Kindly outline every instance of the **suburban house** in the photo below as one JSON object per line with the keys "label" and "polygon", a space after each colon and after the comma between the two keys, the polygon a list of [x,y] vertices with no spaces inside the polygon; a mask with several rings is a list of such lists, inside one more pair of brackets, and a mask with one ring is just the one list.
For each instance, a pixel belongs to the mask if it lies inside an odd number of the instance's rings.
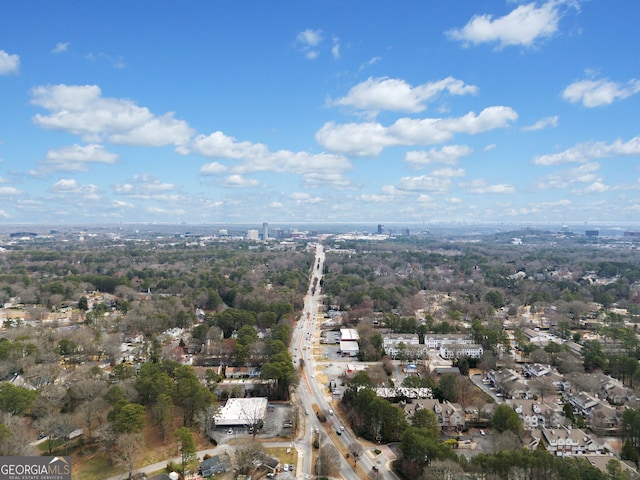
{"label": "suburban house", "polygon": [[621,426],[621,416],[620,412],[606,403],[602,401],[595,406],[590,410],[587,420],[592,427],[602,430],[615,431]]}
{"label": "suburban house", "polygon": [[426,398],[430,399],[433,395],[432,389],[428,387],[380,387],[378,388],[373,388],[376,395],[382,398],[404,398],[413,399]]}
{"label": "suburban house", "polygon": [[260,367],[232,367],[230,366],[225,368],[225,377],[230,379],[247,378],[258,378],[260,375]]}
{"label": "suburban house", "polygon": [[424,343],[426,348],[430,350],[439,350],[442,345],[453,344],[471,344],[472,342],[471,336],[463,334],[427,334],[424,339]]}
{"label": "suburban house", "polygon": [[482,357],[483,353],[483,347],[478,344],[444,344],[440,347],[439,352],[440,356],[445,359],[456,359],[465,357],[476,358]]}
{"label": "suburban house", "polygon": [[508,398],[519,398],[521,399],[528,398],[532,395],[529,388],[521,375],[510,369],[502,369],[504,370],[492,371],[487,374],[487,377],[500,393]]}
{"label": "suburban house", "polygon": [[586,432],[580,429],[563,428],[557,429],[544,429],[542,432],[542,438],[547,451],[556,456],[573,456],[590,454],[592,455],[608,453],[603,445],[598,443]]}
{"label": "suburban house", "polygon": [[208,458],[204,460],[200,463],[198,472],[201,476],[205,478],[210,477],[216,474],[227,472],[231,467],[231,462],[227,454],[221,455],[215,455]]}
{"label": "suburban house", "polygon": [[575,413],[577,413],[586,419],[589,415],[591,410],[600,402],[599,399],[585,392],[581,392],[574,394],[568,393],[570,394],[563,395],[565,401],[571,404],[573,408]]}
{"label": "suburban house", "polygon": [[520,399],[512,401],[512,406],[514,410],[518,415],[522,421],[525,429],[530,430],[540,428],[559,428],[565,425],[565,418],[562,409],[556,405],[551,405],[533,400],[527,399]]}
{"label": "suburban house", "polygon": [[427,355],[427,346],[419,344],[419,338],[418,334],[383,334],[382,337],[384,350],[387,355],[393,358],[397,358],[401,354],[410,359],[423,358]]}
{"label": "suburban house", "polygon": [[602,395],[611,405],[623,405],[628,404],[637,398],[632,389],[626,387],[618,380],[608,377],[606,381],[601,386]]}
{"label": "suburban house", "polygon": [[442,429],[461,431],[465,426],[465,412],[461,405],[447,401],[441,402],[436,399],[419,399],[402,406],[405,414],[409,420],[419,409],[430,409],[435,413],[439,424]]}

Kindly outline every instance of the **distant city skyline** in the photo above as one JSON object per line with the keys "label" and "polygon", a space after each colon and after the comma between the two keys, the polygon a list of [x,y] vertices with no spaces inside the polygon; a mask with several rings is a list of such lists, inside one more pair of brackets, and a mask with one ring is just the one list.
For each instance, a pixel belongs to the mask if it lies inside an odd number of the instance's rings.
{"label": "distant city skyline", "polygon": [[264,236],[263,224],[327,223],[384,225],[483,224],[624,225],[640,224],[640,76],[635,58],[640,42],[636,24],[640,3],[575,0],[458,2],[409,2],[400,6],[386,2],[245,2],[241,3],[100,0],[85,4],[65,0],[41,3],[9,2],[0,7],[0,225],[65,225],[134,223],[191,224],[253,224]]}

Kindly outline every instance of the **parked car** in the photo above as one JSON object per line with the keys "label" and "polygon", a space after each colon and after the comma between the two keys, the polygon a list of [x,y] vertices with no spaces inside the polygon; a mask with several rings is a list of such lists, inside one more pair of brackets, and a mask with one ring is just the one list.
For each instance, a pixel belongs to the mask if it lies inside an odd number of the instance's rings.
{"label": "parked car", "polygon": [[288,464],[285,463],[283,466],[283,471],[287,472],[289,471],[289,467]]}

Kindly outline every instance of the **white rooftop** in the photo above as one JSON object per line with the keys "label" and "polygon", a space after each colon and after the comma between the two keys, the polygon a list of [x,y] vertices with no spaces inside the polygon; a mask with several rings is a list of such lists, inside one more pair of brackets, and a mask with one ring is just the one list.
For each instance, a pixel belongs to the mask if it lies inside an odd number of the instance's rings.
{"label": "white rooftop", "polygon": [[263,420],[267,409],[267,398],[263,397],[254,397],[252,398],[232,398],[228,399],[225,405],[221,407],[215,417],[217,425],[221,426],[242,425],[246,425],[259,420]]}

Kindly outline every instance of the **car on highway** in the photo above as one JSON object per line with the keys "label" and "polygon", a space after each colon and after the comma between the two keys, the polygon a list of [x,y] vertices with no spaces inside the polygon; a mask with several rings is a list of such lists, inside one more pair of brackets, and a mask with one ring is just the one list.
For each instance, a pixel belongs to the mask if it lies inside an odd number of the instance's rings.
{"label": "car on highway", "polygon": [[339,428],[337,431],[336,429],[336,434],[339,436],[343,435],[342,434],[342,432]]}

